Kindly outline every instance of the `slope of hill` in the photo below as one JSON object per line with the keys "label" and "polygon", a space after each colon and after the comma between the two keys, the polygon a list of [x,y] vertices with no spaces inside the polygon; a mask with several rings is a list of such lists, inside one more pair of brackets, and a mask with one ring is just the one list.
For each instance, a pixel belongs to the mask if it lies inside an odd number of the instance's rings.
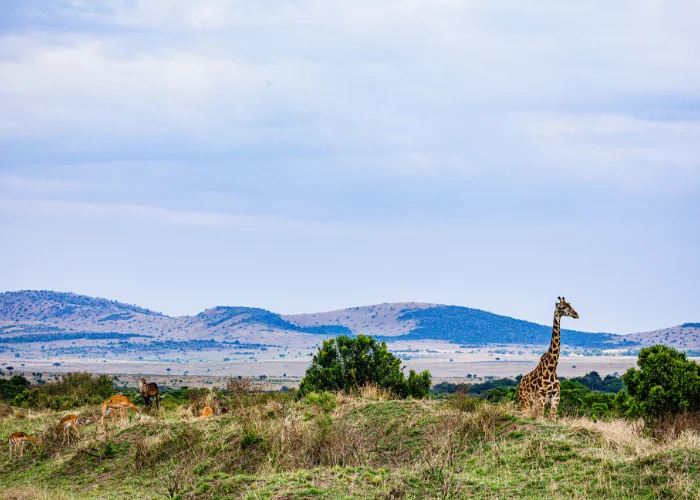
{"label": "slope of hill", "polygon": [[[397,338],[403,340],[436,339],[471,345],[480,345],[486,339],[493,343],[535,345],[546,344],[550,342],[552,331],[550,327],[470,308],[453,306],[438,306],[425,309],[405,311],[397,318],[401,321],[415,321],[418,326],[409,333]],[[567,345],[574,347],[609,347],[613,344],[635,345],[635,343],[616,335],[605,333],[591,333],[572,330],[562,330],[562,336],[566,338]]]}
{"label": "slope of hill", "polygon": [[[551,327],[467,307],[412,302],[386,304],[358,307],[323,313],[286,316],[284,318],[299,324],[312,325],[321,323],[342,325],[348,328],[355,334],[362,333],[370,334],[386,341],[433,339],[468,345],[501,344],[541,345],[549,343],[551,336]],[[575,347],[597,348],[604,347],[624,347],[633,346],[637,343],[621,336],[605,333],[591,333],[572,330],[563,330],[568,345]]]}
{"label": "slope of hill", "polygon": [[247,342],[270,336],[264,333],[319,334],[327,335],[350,334],[350,329],[337,325],[316,325],[307,327],[298,325],[285,320],[279,315],[263,309],[242,307],[214,307],[194,316],[170,317],[163,314],[123,303],[69,293],[46,291],[21,291],[0,294],[0,343],[27,342],[33,338],[43,342],[62,339],[113,339],[134,337],[147,338],[152,337],[160,340],[183,341],[207,340],[222,341],[242,340]]}
{"label": "slope of hill", "polygon": [[8,499],[47,499],[51,498],[128,499],[180,498],[195,499],[404,499],[457,498],[482,499],[505,498],[663,498],[692,499],[700,497],[698,433],[686,431],[680,436],[656,441],[635,422],[563,418],[557,423],[545,423],[523,418],[511,406],[487,402],[466,407],[451,400],[384,400],[375,396],[311,397],[297,401],[289,394],[272,393],[233,399],[226,403],[231,412],[208,419],[197,419],[185,389],[165,395],[160,408],[139,419],[129,414],[126,423],[106,421],[104,429],[99,423],[99,407],[88,405],[79,408],[82,421],[78,442],[66,443],[50,435],[63,413],[2,407],[0,434],[6,437],[18,430],[45,438],[42,443],[28,442],[21,458],[0,453],[0,497]]}
{"label": "slope of hill", "polygon": [[438,304],[406,302],[404,303],[388,303],[356,307],[326,312],[282,316],[287,320],[301,326],[312,327],[324,324],[331,325],[340,325],[348,328],[352,333],[357,334],[361,333],[376,336],[383,336],[387,337],[407,334],[418,327],[418,323],[411,319],[398,319],[408,311],[423,310],[438,307]]}
{"label": "slope of hill", "polygon": [[700,349],[700,323],[684,323],[684,324],[668,328],[647,332],[631,334],[624,337],[634,342],[637,342],[643,345],[665,344],[678,349]]}

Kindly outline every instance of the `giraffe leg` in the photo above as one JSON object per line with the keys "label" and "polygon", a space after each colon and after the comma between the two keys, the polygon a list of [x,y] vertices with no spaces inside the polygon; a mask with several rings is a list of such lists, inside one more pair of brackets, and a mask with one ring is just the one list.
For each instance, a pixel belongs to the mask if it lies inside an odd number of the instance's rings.
{"label": "giraffe leg", "polygon": [[558,408],[560,401],[560,384],[558,380],[557,380],[554,385],[553,389],[553,393],[550,399],[551,403],[550,417],[552,421],[556,421]]}
{"label": "giraffe leg", "polygon": [[537,393],[536,406],[536,413],[535,415],[538,420],[544,420],[544,412],[547,399],[546,394],[542,389]]}

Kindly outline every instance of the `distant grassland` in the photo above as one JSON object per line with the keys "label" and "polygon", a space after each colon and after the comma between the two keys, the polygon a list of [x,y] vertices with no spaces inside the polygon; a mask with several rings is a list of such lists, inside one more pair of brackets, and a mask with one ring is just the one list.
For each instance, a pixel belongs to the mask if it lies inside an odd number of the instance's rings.
{"label": "distant grassland", "polygon": [[[65,445],[49,436],[61,416],[69,412],[38,412],[0,407],[0,438],[19,430],[47,438],[42,446],[27,445],[24,458],[11,460],[6,452],[0,455],[0,498],[189,498],[202,499],[247,498],[252,499],[345,498],[700,498],[700,435],[691,430],[674,437],[649,438],[637,423],[617,420],[597,423],[587,419],[565,419],[555,425],[520,418],[512,406],[457,398],[442,400],[389,400],[380,392],[369,388],[358,396],[315,394],[296,402],[291,393],[240,394],[225,401],[231,412],[208,420],[199,420],[172,394],[163,398],[161,412],[98,429],[99,410],[93,405],[75,409],[86,422],[81,429],[83,436],[77,444]],[[190,407],[212,403],[207,395]]]}

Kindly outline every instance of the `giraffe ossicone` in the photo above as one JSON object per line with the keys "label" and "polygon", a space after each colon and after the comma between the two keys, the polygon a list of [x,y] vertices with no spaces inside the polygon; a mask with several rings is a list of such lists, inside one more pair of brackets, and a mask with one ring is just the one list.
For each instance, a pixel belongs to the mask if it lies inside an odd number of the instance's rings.
{"label": "giraffe ossicone", "polygon": [[561,317],[568,316],[576,319],[580,316],[563,297],[559,297],[555,309],[551,343],[548,351],[543,354],[536,368],[521,379],[518,389],[518,398],[521,410],[525,413],[540,419],[544,418],[544,408],[548,401],[551,405],[551,419],[555,421],[560,399],[560,383],[557,376],[556,371],[560,353],[560,327]]}

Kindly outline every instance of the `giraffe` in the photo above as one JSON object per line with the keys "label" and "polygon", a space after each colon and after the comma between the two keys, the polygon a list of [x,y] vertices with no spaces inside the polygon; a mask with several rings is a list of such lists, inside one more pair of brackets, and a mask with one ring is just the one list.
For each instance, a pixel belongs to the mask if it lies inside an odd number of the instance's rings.
{"label": "giraffe", "polygon": [[537,418],[544,419],[544,408],[548,400],[551,404],[551,420],[555,421],[560,398],[560,384],[556,372],[557,365],[560,353],[560,320],[562,316],[568,316],[576,319],[580,316],[563,297],[559,297],[555,309],[551,343],[549,349],[541,358],[536,368],[521,379],[518,390],[518,398],[521,410],[525,413],[530,413]]}

